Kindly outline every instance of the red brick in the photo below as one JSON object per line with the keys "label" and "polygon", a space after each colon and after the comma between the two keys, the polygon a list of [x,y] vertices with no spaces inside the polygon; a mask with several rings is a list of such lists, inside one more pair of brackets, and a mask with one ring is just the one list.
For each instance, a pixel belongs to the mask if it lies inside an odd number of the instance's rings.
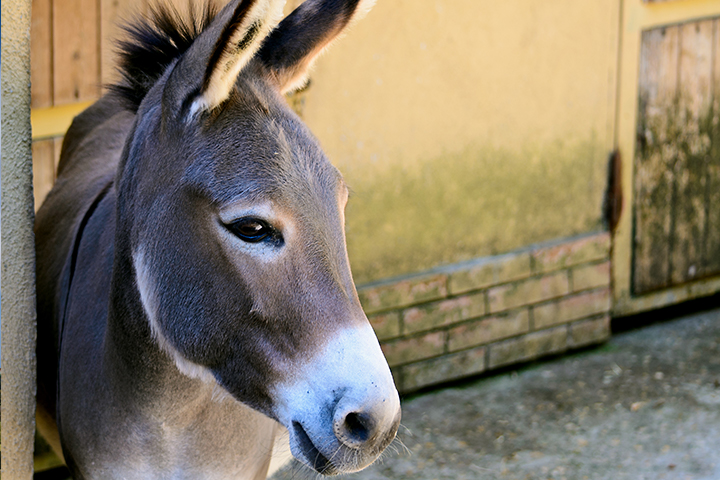
{"label": "red brick", "polygon": [[559,324],[565,323],[599,314],[608,313],[611,307],[611,299],[609,289],[602,289],[579,294],[569,297],[565,297],[554,302],[533,307],[534,329],[540,329]]}
{"label": "red brick", "polygon": [[517,338],[490,345],[490,350],[488,368],[494,368],[535,359],[541,356],[553,353],[558,353],[567,349],[567,328],[565,326],[528,334]]}
{"label": "red brick", "polygon": [[427,334],[423,336],[409,339],[401,339],[389,342],[382,343],[381,347],[390,366],[394,366],[436,356],[444,353],[445,339],[446,333],[441,331]]}
{"label": "red brick", "polygon": [[450,274],[449,281],[449,292],[454,295],[462,293],[529,277],[531,273],[531,265],[529,252],[523,252],[485,258],[479,261],[468,264],[461,269]]}
{"label": "red brick", "polygon": [[400,334],[400,313],[397,311],[382,314],[370,315],[368,318],[379,340],[385,340],[391,338],[398,337]]}
{"label": "red brick", "polygon": [[521,306],[540,302],[565,295],[569,292],[569,284],[567,275],[565,271],[540,277],[526,280],[493,288],[488,291],[490,310],[493,313]]}
{"label": "red brick", "polygon": [[366,313],[373,313],[394,308],[409,306],[415,304],[439,299],[447,296],[447,274],[438,274],[398,281],[363,287],[358,290],[361,303]]}
{"label": "red brick", "polygon": [[445,300],[407,309],[403,313],[403,334],[418,332],[432,329],[483,315],[485,312],[485,297],[483,292],[479,294],[467,295]]}
{"label": "red brick", "polygon": [[610,235],[606,232],[605,232],[582,237],[569,242],[535,249],[531,254],[533,259],[533,272],[540,273],[548,272],[579,264],[606,259],[609,257],[610,241]]}
{"label": "red brick", "polygon": [[610,261],[598,264],[578,266],[571,270],[572,284],[573,291],[579,291],[610,286]]}
{"label": "red brick", "polygon": [[603,316],[605,317],[577,322],[570,325],[570,336],[568,340],[569,346],[574,347],[584,346],[603,342],[609,339],[611,334],[610,323],[610,316]]}
{"label": "red brick", "polygon": [[480,373],[485,370],[485,348],[482,347],[454,354],[446,355],[441,357],[407,365],[402,367],[403,382],[402,387],[402,392],[409,392],[425,386],[441,383]]}
{"label": "red brick", "polygon": [[485,344],[498,340],[529,332],[529,313],[527,309],[505,314],[485,318],[453,328],[448,332],[449,338],[448,342],[450,351],[455,351]]}

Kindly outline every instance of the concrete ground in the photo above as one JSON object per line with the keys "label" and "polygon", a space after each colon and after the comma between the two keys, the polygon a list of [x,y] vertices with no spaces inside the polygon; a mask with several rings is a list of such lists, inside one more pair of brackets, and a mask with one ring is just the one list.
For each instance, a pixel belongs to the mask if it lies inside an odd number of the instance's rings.
{"label": "concrete ground", "polygon": [[[360,480],[401,479],[477,479],[538,480],[555,479],[582,480],[665,479],[720,480],[720,308],[654,324],[616,335],[603,346],[426,393],[416,395],[403,400],[403,424],[393,451],[387,452],[380,461],[361,473],[347,477]],[[307,470],[295,465],[273,476],[276,480],[317,478]]]}

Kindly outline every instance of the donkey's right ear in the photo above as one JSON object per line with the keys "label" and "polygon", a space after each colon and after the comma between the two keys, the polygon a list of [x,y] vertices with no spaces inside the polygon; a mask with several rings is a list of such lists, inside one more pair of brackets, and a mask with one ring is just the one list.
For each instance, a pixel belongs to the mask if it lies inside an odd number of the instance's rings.
{"label": "donkey's right ear", "polygon": [[364,16],[374,6],[375,0],[306,0],[283,20],[278,27],[267,38],[258,55],[262,63],[268,68],[275,78],[283,94],[303,86],[313,62],[325,48],[331,44],[347,27]]}
{"label": "donkey's right ear", "polygon": [[285,0],[233,0],[221,10],[206,29],[198,36],[173,69],[165,87],[163,95],[163,104],[179,114],[186,116],[193,116],[199,112],[213,109],[228,98],[240,72],[255,54],[263,40],[280,20]]}

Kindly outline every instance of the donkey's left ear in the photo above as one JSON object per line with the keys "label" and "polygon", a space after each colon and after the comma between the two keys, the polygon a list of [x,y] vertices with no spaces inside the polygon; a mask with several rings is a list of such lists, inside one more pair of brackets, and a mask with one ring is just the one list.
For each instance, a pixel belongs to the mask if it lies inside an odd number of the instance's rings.
{"label": "donkey's left ear", "polygon": [[234,0],[223,8],[204,31],[199,35],[174,68],[166,85],[164,93],[164,103],[177,111],[192,115],[200,111],[211,110],[226,100],[235,84],[239,73],[255,54],[263,40],[282,18],[282,9],[286,0]]}
{"label": "donkey's left ear", "polygon": [[283,93],[299,88],[306,82],[309,70],[317,56],[351,24],[365,16],[374,4],[376,0],[306,0],[289,15],[280,24],[266,39],[258,55],[260,60],[275,77]]}

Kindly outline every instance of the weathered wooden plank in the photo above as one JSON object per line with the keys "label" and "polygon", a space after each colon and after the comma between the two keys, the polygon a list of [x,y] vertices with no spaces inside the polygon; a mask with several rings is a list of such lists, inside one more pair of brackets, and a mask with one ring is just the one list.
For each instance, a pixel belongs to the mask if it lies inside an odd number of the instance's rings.
{"label": "weathered wooden plank", "polygon": [[672,193],[672,177],[665,166],[674,153],[672,148],[666,145],[668,141],[669,121],[673,116],[678,90],[679,27],[669,27],[644,32],[642,36],[639,87],[638,146],[635,163],[635,238],[633,268],[633,291],[640,293],[669,285],[668,257],[670,252],[669,239],[671,229]]}
{"label": "weathered wooden plank", "polygon": [[681,89],[680,101],[681,105],[681,115],[691,114],[692,120],[688,118],[688,124],[698,120],[700,116],[706,113],[711,101],[711,95],[713,47],[713,19],[685,24],[681,26],[681,47],[679,63],[679,81]]}
{"label": "weathered wooden plank", "polygon": [[703,256],[706,275],[720,272],[720,20],[715,19],[714,23],[713,42],[713,79],[711,86],[713,94],[711,132],[710,140],[711,144],[708,160],[706,192],[705,200],[706,218],[706,225],[704,229],[704,241]]}
{"label": "weathered wooden plank", "polygon": [[720,90],[718,90],[718,82],[720,82],[720,17],[713,20],[713,57],[712,61],[713,67],[713,72],[712,74],[713,80],[711,84],[714,109],[717,110],[716,106],[720,104]]}
{"label": "weathered wooden plank", "polygon": [[54,104],[61,104],[92,100],[98,97],[100,81],[99,70],[99,43],[98,4],[97,0],[53,0],[53,72]]}
{"label": "weathered wooden plank", "polygon": [[101,79],[103,86],[117,81],[118,77],[116,66],[116,41],[123,36],[121,25],[137,16],[145,13],[147,5],[146,0],[100,0],[100,34],[101,42],[100,46],[101,64]]}
{"label": "weathered wooden plank", "polygon": [[39,141],[33,142],[32,146],[33,168],[33,182],[35,206],[36,211],[41,205],[54,183],[55,177],[55,164],[54,160],[55,150],[53,139]]}
{"label": "weathered wooden plank", "polygon": [[720,29],[717,19],[711,19],[645,32],[642,39],[639,94],[638,147],[635,162],[635,240],[633,266],[633,292],[638,294],[720,273],[720,98]]}
{"label": "weathered wooden plank", "polygon": [[707,156],[709,152],[709,139],[712,71],[713,20],[685,24],[681,28],[681,46],[679,66],[679,79],[678,119],[680,126],[676,142],[678,151],[674,163],[670,167],[674,172],[674,188],[676,196],[673,206],[670,266],[671,284],[680,284],[705,275],[702,253],[703,232],[705,225],[705,191],[707,176]]}
{"label": "weathered wooden plank", "polygon": [[678,91],[678,68],[680,41],[680,29],[677,25],[643,32],[642,36],[640,65],[639,92],[641,104],[645,111],[643,113],[649,117],[665,117],[667,104],[671,104],[675,101]]}
{"label": "weathered wooden plank", "polygon": [[31,43],[31,96],[32,108],[42,108],[51,106],[53,102],[52,69],[52,0],[32,0]]}

